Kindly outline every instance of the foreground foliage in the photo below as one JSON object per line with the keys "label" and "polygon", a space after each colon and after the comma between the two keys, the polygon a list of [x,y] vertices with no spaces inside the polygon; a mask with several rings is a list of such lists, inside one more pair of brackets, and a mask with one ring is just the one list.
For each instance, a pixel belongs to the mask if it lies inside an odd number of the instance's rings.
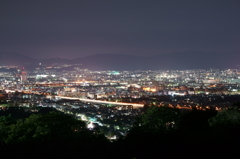
{"label": "foreground foliage", "polygon": [[16,118],[16,115],[6,115],[0,117],[0,131],[1,153],[11,158],[31,156],[32,158],[55,157],[60,156],[61,158],[66,157],[66,158],[80,156],[79,158],[134,158],[138,159],[153,158],[207,158],[239,158],[240,156],[236,150],[237,141],[240,141],[240,112],[238,106],[218,112],[213,109],[203,110],[192,109],[192,111],[184,112],[175,108],[151,106],[140,116],[136,118],[136,121],[126,136],[114,142],[109,142],[102,134],[97,131],[89,131],[83,121],[77,121],[74,117],[57,112],[41,111],[45,113],[28,115],[21,113],[25,118]]}
{"label": "foreground foliage", "polygon": [[[70,155],[76,153],[76,151],[84,151],[81,155],[88,155],[90,149],[94,149],[97,150],[97,146],[103,144],[108,147],[108,140],[101,134],[94,133],[90,131],[86,128],[85,122],[77,120],[74,117],[57,112],[51,112],[44,115],[40,114],[32,114],[29,118],[14,121],[10,116],[0,118],[0,138],[3,149],[9,150],[20,151],[20,154],[8,154],[10,155],[37,154],[40,152],[44,153],[38,156],[51,155],[66,155],[66,154]],[[58,151],[59,152],[56,154],[52,152]]]}

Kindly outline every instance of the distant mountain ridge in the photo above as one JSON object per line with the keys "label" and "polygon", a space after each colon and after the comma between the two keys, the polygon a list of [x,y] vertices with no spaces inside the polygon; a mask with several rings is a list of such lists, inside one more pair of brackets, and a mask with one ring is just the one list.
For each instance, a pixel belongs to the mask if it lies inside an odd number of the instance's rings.
{"label": "distant mountain ridge", "polygon": [[30,65],[36,63],[37,63],[37,59],[32,58],[21,54],[10,52],[0,52],[0,65],[2,66],[6,65],[19,66],[25,66]]}
{"label": "distant mountain ridge", "polygon": [[29,67],[36,67],[40,63],[43,65],[50,65],[55,63],[70,64],[82,64],[81,67],[83,68],[87,68],[91,70],[167,70],[176,69],[180,70],[187,69],[198,69],[217,68],[221,69],[230,68],[237,68],[237,65],[240,65],[240,55],[235,53],[213,53],[194,51],[188,51],[184,52],[178,52],[167,54],[163,54],[147,57],[139,56],[135,55],[115,54],[101,54],[83,57],[72,59],[54,58],[46,59],[36,59],[23,55],[15,53],[0,53],[0,65],[11,65]]}

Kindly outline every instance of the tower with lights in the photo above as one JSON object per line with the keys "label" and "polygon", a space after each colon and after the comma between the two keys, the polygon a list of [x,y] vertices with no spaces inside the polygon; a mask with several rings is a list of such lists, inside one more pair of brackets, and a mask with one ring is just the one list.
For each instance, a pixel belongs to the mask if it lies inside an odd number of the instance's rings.
{"label": "tower with lights", "polygon": [[20,78],[21,76],[21,84],[25,84],[27,81],[27,73],[25,69],[24,68],[23,66],[21,73]]}

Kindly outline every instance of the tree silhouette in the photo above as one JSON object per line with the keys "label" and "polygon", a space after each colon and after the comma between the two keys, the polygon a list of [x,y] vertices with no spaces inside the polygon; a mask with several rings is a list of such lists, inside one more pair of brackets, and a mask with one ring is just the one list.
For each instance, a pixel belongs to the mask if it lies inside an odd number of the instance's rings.
{"label": "tree silhouette", "polygon": [[240,125],[240,112],[239,108],[235,106],[235,107],[224,110],[220,112],[214,117],[210,119],[209,120],[210,126],[215,127],[223,127],[228,128],[239,127]]}
{"label": "tree silhouette", "polygon": [[141,129],[142,131],[159,132],[164,131],[164,132],[173,130],[173,129],[177,128],[179,121],[180,115],[180,110],[176,108],[172,108],[165,106],[161,107],[155,106],[150,106],[147,110],[146,112],[136,119],[136,121],[134,124],[133,129],[138,128],[136,129]]}
{"label": "tree silhouette", "polygon": [[[49,156],[54,157],[56,152],[62,157],[65,156],[77,155],[75,153],[81,151],[81,155],[85,158],[89,155],[91,150],[98,152],[102,149],[100,145],[107,147],[109,142],[102,134],[95,133],[87,129],[85,122],[77,120],[72,116],[68,115],[58,112],[51,112],[43,115],[41,114],[33,114],[29,117],[25,119],[19,120],[15,123],[11,124],[4,124],[5,120],[0,121],[0,135],[1,143],[6,148],[17,150],[20,153],[13,154],[9,154],[13,156],[11,157],[16,157],[20,155],[38,154],[38,156],[45,157]],[[105,154],[101,153],[100,156]]]}

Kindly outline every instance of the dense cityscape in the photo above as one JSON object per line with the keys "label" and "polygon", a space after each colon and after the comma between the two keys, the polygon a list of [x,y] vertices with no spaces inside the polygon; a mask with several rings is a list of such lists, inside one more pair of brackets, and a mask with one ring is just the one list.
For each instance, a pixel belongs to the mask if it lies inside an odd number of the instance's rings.
{"label": "dense cityscape", "polygon": [[[129,141],[136,130],[136,124],[141,116],[150,112],[150,109],[161,108],[163,113],[167,107],[176,113],[179,109],[182,115],[180,119],[187,123],[187,127],[192,127],[189,123],[196,121],[201,123],[191,125],[197,130],[204,129],[203,119],[210,122],[210,118],[215,116],[217,112],[225,112],[234,108],[234,105],[240,101],[240,70],[234,69],[219,70],[219,69],[178,70],[116,71],[112,70],[106,71],[93,71],[76,67],[70,71],[61,70],[67,65],[47,66],[42,66],[39,63],[39,67],[34,69],[25,69],[24,67],[10,66],[1,66],[0,89],[0,113],[6,117],[1,116],[2,125],[13,122],[12,120],[19,120],[31,118],[31,114],[45,114],[55,110],[64,114],[69,115],[79,121],[83,121],[86,125],[84,126],[92,133],[102,135],[111,143],[116,142],[120,145],[122,140],[126,140],[125,144],[129,145],[134,144]],[[1,141],[7,144],[21,141],[21,135],[13,140],[7,136],[3,135]],[[144,138],[141,130],[137,130],[140,132],[134,135]],[[195,114],[193,118],[183,117],[190,113]],[[178,125],[176,120],[171,122],[173,128]],[[166,116],[159,113],[159,118]],[[4,134],[4,128],[2,128],[0,133]],[[205,111],[206,114],[199,115]],[[148,142],[153,143],[150,138]],[[151,119],[153,123],[157,122]],[[133,154],[140,158],[137,154]],[[149,129],[150,133],[153,130]],[[193,131],[188,129],[186,131]],[[98,140],[95,141],[99,144]],[[135,157],[130,155],[129,157]]]}
{"label": "dense cityscape", "polygon": [[188,111],[194,108],[199,110],[214,109],[218,111],[231,108],[233,104],[240,101],[240,71],[237,69],[231,69],[221,70],[217,69],[199,70],[167,70],[163,71],[159,70],[155,71],[150,70],[146,71],[93,71],[76,67],[71,71],[60,71],[59,69],[67,65],[58,65],[57,67],[51,66],[43,66],[29,71],[26,69],[14,66],[0,66],[6,71],[1,73],[0,81],[1,83],[1,110],[6,109],[9,107],[18,107],[27,108],[28,111],[37,111],[41,108],[45,107],[54,108],[65,113],[73,115],[78,119],[86,121],[88,125],[89,129],[99,128],[108,139],[117,139],[126,134],[134,123],[136,116],[141,115],[144,108],[151,105],[160,106],[168,106],[174,108],[178,108],[184,111]]}
{"label": "dense cityscape", "polygon": [[0,157],[6,159],[29,158],[38,159],[49,158],[140,159],[239,159],[240,155],[238,151],[240,136],[240,6],[240,0],[206,0],[171,0],[165,1],[147,0],[106,0],[102,1],[94,0],[83,1],[79,0],[52,0],[48,1],[36,0],[0,0],[0,7]]}

